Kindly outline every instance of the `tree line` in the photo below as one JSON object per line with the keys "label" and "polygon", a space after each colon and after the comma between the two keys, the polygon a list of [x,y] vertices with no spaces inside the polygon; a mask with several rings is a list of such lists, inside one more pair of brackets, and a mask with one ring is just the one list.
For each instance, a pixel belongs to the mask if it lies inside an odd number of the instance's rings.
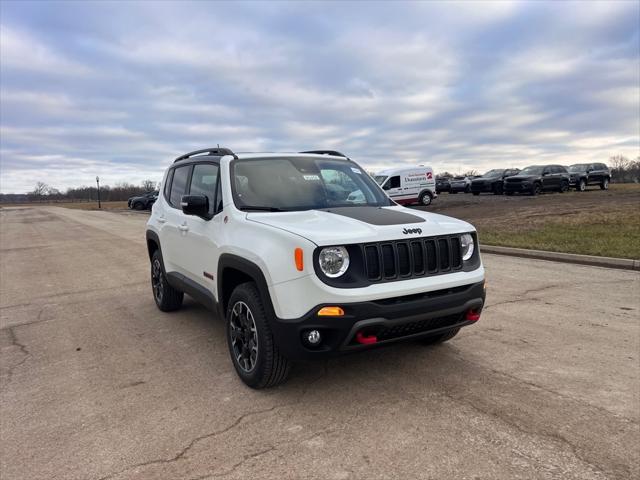
{"label": "tree line", "polygon": [[[98,191],[96,186],[85,186],[70,188],[63,192],[39,180],[36,184],[33,190],[25,194],[0,194],[0,203],[44,202],[83,201],[97,201],[98,197]],[[151,180],[145,180],[139,185],[123,182],[116,183],[114,186],[104,185],[100,185],[100,197],[101,201],[123,201],[133,196],[156,190],[159,184]]]}

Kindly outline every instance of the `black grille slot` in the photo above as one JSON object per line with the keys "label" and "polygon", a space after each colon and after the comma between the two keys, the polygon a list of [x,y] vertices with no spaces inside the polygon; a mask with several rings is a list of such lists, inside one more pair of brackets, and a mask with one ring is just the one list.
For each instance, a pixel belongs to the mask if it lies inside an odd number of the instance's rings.
{"label": "black grille slot", "polygon": [[451,253],[451,264],[452,268],[459,268],[462,266],[461,245],[459,237],[453,237],[450,239]]}
{"label": "black grille slot", "polygon": [[449,243],[447,239],[438,239],[438,245],[440,265],[440,270],[448,270],[450,267],[450,260]]}
{"label": "black grille slot", "polygon": [[397,280],[403,278],[412,278],[431,275],[435,275],[453,270],[461,269],[463,265],[460,237],[455,235],[448,237],[441,237],[385,242],[364,245],[362,249],[364,260],[364,273],[367,279],[371,282]]}
{"label": "black grille slot", "polygon": [[410,255],[409,251],[408,244],[404,243],[397,243],[396,245],[398,256],[398,268],[400,276],[407,276],[411,274],[411,270]]}
{"label": "black grille slot", "polygon": [[425,243],[427,264],[427,268],[429,272],[435,272],[438,267],[437,263],[436,250],[436,245],[435,240],[426,240]]}
{"label": "black grille slot", "polygon": [[379,279],[381,276],[380,260],[378,248],[377,246],[365,246],[365,257],[366,263],[367,277],[371,280]]}
{"label": "black grille slot", "polygon": [[422,274],[424,271],[424,257],[422,244],[418,242],[411,242],[411,248],[413,257],[414,267],[414,274]]}
{"label": "black grille slot", "polygon": [[383,271],[386,278],[390,278],[396,276],[395,252],[392,244],[384,244],[381,246],[382,250]]}

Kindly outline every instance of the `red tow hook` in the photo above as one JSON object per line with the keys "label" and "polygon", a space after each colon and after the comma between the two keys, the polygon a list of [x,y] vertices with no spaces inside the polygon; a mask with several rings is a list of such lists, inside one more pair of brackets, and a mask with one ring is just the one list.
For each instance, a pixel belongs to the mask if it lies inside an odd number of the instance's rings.
{"label": "red tow hook", "polygon": [[363,332],[359,330],[356,334],[356,341],[361,344],[373,344],[378,342],[377,337],[374,335],[365,336]]}
{"label": "red tow hook", "polygon": [[468,310],[466,313],[465,319],[469,321],[478,321],[480,318],[480,312],[477,311],[472,309],[473,310]]}

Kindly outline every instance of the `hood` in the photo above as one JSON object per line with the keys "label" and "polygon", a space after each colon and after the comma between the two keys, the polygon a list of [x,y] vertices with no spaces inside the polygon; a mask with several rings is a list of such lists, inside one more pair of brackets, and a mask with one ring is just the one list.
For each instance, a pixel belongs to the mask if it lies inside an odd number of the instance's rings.
{"label": "hood", "polygon": [[506,181],[522,181],[531,180],[535,179],[540,178],[540,175],[513,175],[515,176],[510,176],[506,178]]}
{"label": "hood", "polygon": [[480,183],[497,181],[501,180],[501,177],[478,177],[473,179],[472,178],[472,183]]}
{"label": "hood", "polygon": [[467,232],[475,230],[471,225],[463,221],[441,215],[395,206],[393,207],[349,207],[293,212],[250,212],[245,216],[248,220],[281,229],[305,238],[320,246],[386,241]]}

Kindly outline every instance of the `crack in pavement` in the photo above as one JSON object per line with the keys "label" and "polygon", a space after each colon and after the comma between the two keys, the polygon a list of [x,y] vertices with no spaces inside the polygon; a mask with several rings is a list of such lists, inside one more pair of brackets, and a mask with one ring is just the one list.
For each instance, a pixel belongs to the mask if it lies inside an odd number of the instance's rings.
{"label": "crack in pavement", "polygon": [[308,441],[322,435],[332,433],[336,429],[329,428],[316,432],[309,436],[299,440],[290,440],[274,445],[272,445],[267,448],[255,453],[243,456],[243,459],[230,467],[226,471],[218,473],[210,473],[189,479],[190,480],[204,480],[223,477],[230,475],[247,462],[253,459],[263,456],[284,446],[295,442],[300,443]]}
{"label": "crack in pavement", "polygon": [[[578,447],[561,434],[556,432],[547,432],[530,429],[508,418],[501,416],[500,413],[487,409],[480,408],[477,404],[467,400],[463,397],[457,396],[448,391],[442,390],[441,394],[450,400],[465,405],[482,414],[489,416],[514,428],[522,434],[535,436],[549,439],[567,446],[574,457],[594,470],[608,478],[611,469],[608,469],[587,458],[579,451]],[[631,478],[631,473],[629,469],[626,465],[620,465],[627,476],[624,478]]]}
{"label": "crack in pavement", "polygon": [[7,370],[7,379],[5,387],[11,382],[15,369],[24,364],[31,354],[25,345],[18,341],[16,334],[14,330],[14,326],[9,328],[3,329],[8,331],[11,343],[10,343],[9,347],[18,347],[20,352],[24,355],[18,362],[11,366]]}
{"label": "crack in pavement", "polygon": [[503,305],[508,304],[531,301],[543,301],[539,298],[535,297],[527,298],[528,295],[535,293],[541,293],[545,291],[559,288],[563,286],[564,287],[572,285],[564,285],[555,284],[547,286],[529,289],[517,294],[515,299],[489,304],[483,307],[483,311],[494,307]]}
{"label": "crack in pavement", "polygon": [[158,459],[151,460],[132,465],[121,470],[99,478],[98,480],[108,480],[115,477],[132,470],[158,464],[163,464],[175,462],[185,458],[190,449],[201,441],[215,437],[226,433],[241,424],[246,418],[272,412],[284,408],[297,405],[302,402],[307,393],[311,388],[315,384],[327,375],[328,371],[328,360],[325,361],[323,371],[315,379],[311,380],[303,390],[296,401],[281,405],[277,405],[266,409],[250,412],[240,415],[236,420],[226,427],[194,438],[177,454],[170,458]]}
{"label": "crack in pavement", "polygon": [[243,420],[252,416],[260,415],[291,406],[300,402],[294,402],[282,405],[278,405],[265,409],[246,413],[241,415],[227,427],[196,437],[189,442],[179,453],[172,457],[167,459],[156,459],[132,465],[126,468],[99,478],[99,480],[108,480],[124,473],[135,469],[152,465],[176,462],[184,458],[192,447],[201,441],[207,439],[226,433],[242,423]]}

